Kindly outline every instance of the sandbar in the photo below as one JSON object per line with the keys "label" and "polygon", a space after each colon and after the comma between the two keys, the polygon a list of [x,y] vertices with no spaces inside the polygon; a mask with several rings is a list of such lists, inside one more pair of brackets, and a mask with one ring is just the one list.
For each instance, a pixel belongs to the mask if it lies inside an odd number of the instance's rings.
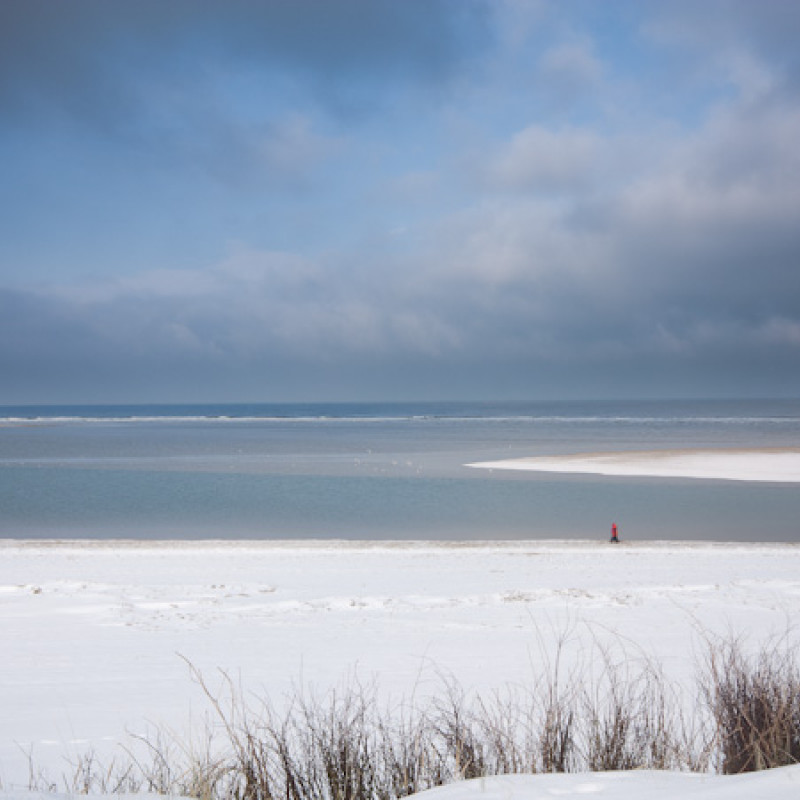
{"label": "sandbar", "polygon": [[630,451],[588,453],[520,458],[471,463],[465,466],[493,470],[512,470],[636,477],[649,477],[792,483],[800,483],[800,449],[705,449]]}

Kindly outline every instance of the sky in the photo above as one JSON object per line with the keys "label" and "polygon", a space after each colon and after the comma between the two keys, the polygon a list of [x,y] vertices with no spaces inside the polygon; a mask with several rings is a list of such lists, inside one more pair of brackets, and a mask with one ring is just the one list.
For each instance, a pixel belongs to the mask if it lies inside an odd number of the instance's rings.
{"label": "sky", "polygon": [[286,0],[3,0],[0,4],[0,403],[162,402],[772,396],[800,396],[800,3],[781,0]]}

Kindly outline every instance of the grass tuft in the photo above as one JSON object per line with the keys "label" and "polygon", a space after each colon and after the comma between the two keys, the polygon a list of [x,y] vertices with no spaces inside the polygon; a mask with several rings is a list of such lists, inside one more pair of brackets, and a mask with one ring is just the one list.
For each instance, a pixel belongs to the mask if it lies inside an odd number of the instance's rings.
{"label": "grass tuft", "polygon": [[703,690],[715,722],[721,770],[726,775],[800,763],[800,673],[795,652],[784,643],[768,646],[751,657],[745,654],[738,640],[732,639],[710,647]]}

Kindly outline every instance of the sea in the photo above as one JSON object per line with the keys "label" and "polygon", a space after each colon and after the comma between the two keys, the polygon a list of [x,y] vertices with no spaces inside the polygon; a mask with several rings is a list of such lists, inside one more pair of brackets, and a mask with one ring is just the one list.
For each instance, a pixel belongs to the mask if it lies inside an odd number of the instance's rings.
{"label": "sea", "polygon": [[470,469],[467,463],[542,455],[637,450],[800,447],[800,400],[759,400],[491,403],[355,403],[0,407],[0,539],[268,540],[305,539],[387,541],[606,540],[613,522],[624,540],[800,542],[800,485],[678,478],[616,477]]}

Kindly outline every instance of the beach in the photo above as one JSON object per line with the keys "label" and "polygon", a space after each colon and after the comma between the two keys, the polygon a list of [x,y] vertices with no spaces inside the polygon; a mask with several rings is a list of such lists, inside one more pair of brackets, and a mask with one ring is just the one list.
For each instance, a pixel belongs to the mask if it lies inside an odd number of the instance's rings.
{"label": "beach", "polygon": [[0,541],[0,629],[5,657],[0,662],[0,705],[4,710],[0,742],[0,777],[4,790],[24,788],[29,778],[29,758],[58,778],[86,750],[107,756],[130,737],[163,725],[178,733],[199,727],[210,706],[191,673],[190,665],[218,688],[222,670],[246,691],[279,700],[294,687],[305,686],[322,693],[354,679],[375,686],[378,693],[395,698],[441,694],[444,678],[453,679],[467,691],[487,692],[510,684],[525,686],[551,662],[559,645],[571,663],[590,662],[597,648],[609,649],[625,660],[655,659],[672,681],[692,683],[710,637],[740,635],[745,648],[755,648],[772,639],[797,640],[796,620],[800,611],[800,545],[630,542],[622,528],[620,546],[601,541],[476,542],[472,543],[298,541],[268,542]]}

